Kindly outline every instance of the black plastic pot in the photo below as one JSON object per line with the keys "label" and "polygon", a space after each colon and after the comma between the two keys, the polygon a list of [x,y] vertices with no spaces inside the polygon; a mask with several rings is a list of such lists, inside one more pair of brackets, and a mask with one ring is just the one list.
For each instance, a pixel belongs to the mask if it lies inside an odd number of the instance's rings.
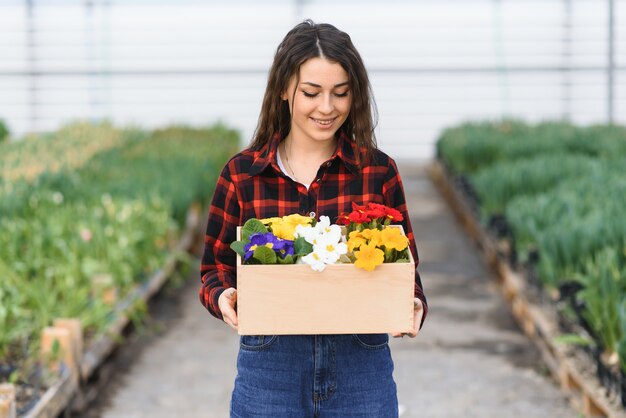
{"label": "black plastic pot", "polygon": [[573,306],[580,303],[576,299],[576,295],[583,287],[580,283],[572,280],[564,280],[560,282],[558,287],[560,300],[569,302]]}
{"label": "black plastic pot", "polygon": [[599,346],[594,349],[593,356],[596,363],[597,372],[597,376],[606,392],[607,396],[624,398],[624,394],[622,388],[624,383],[621,371],[614,371],[602,361],[601,354],[604,350]]}
{"label": "black plastic pot", "polygon": [[7,380],[16,369],[16,367],[10,364],[8,364],[0,363],[0,380]]}
{"label": "black plastic pot", "polygon": [[539,275],[534,265],[527,263],[525,263],[523,267],[525,272],[526,282],[528,286],[528,290],[532,293],[533,297],[541,303],[550,305],[554,303],[553,302],[550,297],[548,293],[544,289],[543,284],[540,279]]}
{"label": "black plastic pot", "polygon": [[473,214],[478,217],[480,205],[480,201],[476,192],[472,185],[467,176],[461,174],[461,175],[454,176],[453,181],[455,186],[462,194],[465,200]]}
{"label": "black plastic pot", "polygon": [[487,226],[489,233],[499,240],[506,240],[509,246],[509,251],[506,255],[508,263],[514,268],[517,267],[517,262],[518,258],[517,255],[515,235],[506,218],[503,214],[492,214],[489,219]]}

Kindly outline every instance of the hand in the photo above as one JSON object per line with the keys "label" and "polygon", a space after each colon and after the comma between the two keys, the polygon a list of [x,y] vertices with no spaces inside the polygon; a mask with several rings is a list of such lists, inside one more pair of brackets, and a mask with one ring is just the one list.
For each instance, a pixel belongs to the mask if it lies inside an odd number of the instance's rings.
{"label": "hand", "polygon": [[407,335],[411,338],[416,337],[419,331],[419,327],[424,313],[422,301],[416,297],[414,300],[414,321],[412,329],[408,332],[396,332],[392,333],[392,337],[396,338],[403,337]]}
{"label": "hand", "polygon": [[237,299],[237,292],[235,288],[228,288],[223,292],[218,299],[218,305],[222,314],[224,322],[228,324],[232,328],[235,330],[238,330],[238,319],[236,309],[235,310]]}

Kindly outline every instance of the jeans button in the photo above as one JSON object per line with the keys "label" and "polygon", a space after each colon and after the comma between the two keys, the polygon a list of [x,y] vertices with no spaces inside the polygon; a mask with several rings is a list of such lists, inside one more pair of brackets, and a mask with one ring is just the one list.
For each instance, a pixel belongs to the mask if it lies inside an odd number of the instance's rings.
{"label": "jeans button", "polygon": [[313,211],[312,210],[309,214],[310,217],[313,218],[316,216],[316,213]]}

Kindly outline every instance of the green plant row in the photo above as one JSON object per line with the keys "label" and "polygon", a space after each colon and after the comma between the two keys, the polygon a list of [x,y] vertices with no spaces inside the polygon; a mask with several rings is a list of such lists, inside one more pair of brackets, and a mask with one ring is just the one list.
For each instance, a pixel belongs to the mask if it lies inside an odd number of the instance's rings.
{"label": "green plant row", "polygon": [[[507,206],[506,217],[514,230],[517,248],[524,260],[529,250],[538,249],[540,256],[538,268],[542,279],[546,284],[556,287],[560,280],[571,280],[595,253],[607,246],[622,248],[626,245],[626,178],[615,164],[608,164],[596,168],[595,172],[568,178],[557,186],[543,193],[535,195],[521,195],[511,200]],[[622,167],[626,166],[626,159],[621,161]]]}
{"label": "green plant row", "polygon": [[[67,150],[63,151],[63,130],[38,138],[39,144],[27,145],[43,158],[47,155],[73,155],[62,168],[46,169],[29,178],[4,179],[0,187],[0,325],[0,365],[19,366],[11,379],[24,378],[38,348],[39,331],[57,317],[80,317],[87,335],[94,335],[105,329],[111,319],[112,307],[105,303],[93,282],[94,277],[110,277],[121,299],[134,286],[163,265],[190,205],[194,202],[207,203],[219,171],[226,161],[238,148],[238,134],[220,125],[204,129],[175,126],[155,131],[86,124],[81,126],[82,137],[116,144],[99,149],[88,158],[72,149],[78,145],[72,137],[66,142]],[[18,142],[1,145],[8,155],[21,154],[23,145]],[[8,379],[0,374],[0,381]]]}
{"label": "green plant row", "polygon": [[163,265],[168,249],[165,237],[176,230],[165,203],[156,198],[151,201],[105,198],[100,202],[85,201],[61,202],[56,195],[45,192],[35,194],[36,215],[28,218],[3,218],[0,222],[0,272],[2,279],[0,286],[1,307],[0,312],[0,361],[24,356],[23,348],[28,345],[28,353],[37,352],[38,333],[56,317],[79,317],[86,331],[91,334],[102,331],[108,322],[107,317],[111,310],[93,291],[91,280],[97,274],[109,275],[113,280],[112,284],[121,295],[129,291],[132,285]]}
{"label": "green plant row", "polygon": [[499,161],[510,161],[538,156],[572,154],[583,154],[593,157],[612,158],[626,155],[626,127],[612,125],[599,125],[587,127],[578,127],[566,122],[545,122],[533,125],[517,120],[504,120],[500,121],[470,122],[444,130],[437,143],[437,153],[454,173],[470,174]]}
{"label": "green plant row", "polygon": [[482,221],[486,222],[494,215],[504,214],[512,230],[519,258],[527,261],[531,252],[539,255],[537,269],[543,284],[551,289],[573,280],[582,286],[576,297],[583,307],[583,316],[607,358],[617,358],[626,367],[626,174],[626,128],[621,126],[605,126],[577,127],[565,122],[546,122],[536,125],[507,120],[494,122],[468,123],[445,130],[437,144],[438,154],[453,173],[468,179],[479,199]]}
{"label": "green plant row", "polygon": [[53,173],[65,169],[75,169],[80,167],[94,155],[102,150],[114,147],[121,143],[123,131],[114,127],[111,123],[105,122],[94,124],[87,122],[76,122],[65,126],[54,132],[36,135],[30,135],[18,141],[0,143],[0,178],[8,182],[14,182],[20,179],[28,181],[33,180],[43,173]]}
{"label": "green plant row", "polygon": [[0,144],[7,140],[7,139],[9,136],[9,130],[5,122],[1,119],[0,120]]}

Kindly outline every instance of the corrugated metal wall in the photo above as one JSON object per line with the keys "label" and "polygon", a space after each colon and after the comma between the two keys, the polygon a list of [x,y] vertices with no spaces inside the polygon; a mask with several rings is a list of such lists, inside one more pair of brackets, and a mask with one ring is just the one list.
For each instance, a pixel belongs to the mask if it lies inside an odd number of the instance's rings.
{"label": "corrugated metal wall", "polygon": [[[381,117],[377,132],[380,147],[399,159],[420,159],[432,157],[435,138],[443,127],[467,119],[515,116],[534,121],[549,118],[568,118],[583,124],[607,121],[608,1],[584,0],[345,1],[340,0],[276,1],[139,1],[1,0],[0,5],[0,114],[14,133],[52,129],[74,118],[110,118],[119,123],[136,123],[148,126],[177,122],[207,124],[220,119],[240,129],[247,143],[255,126],[269,66],[277,44],[293,25],[308,17],[320,22],[329,22],[348,32],[362,55],[369,70]],[[626,0],[615,0],[616,44],[615,121],[626,124]]]}

